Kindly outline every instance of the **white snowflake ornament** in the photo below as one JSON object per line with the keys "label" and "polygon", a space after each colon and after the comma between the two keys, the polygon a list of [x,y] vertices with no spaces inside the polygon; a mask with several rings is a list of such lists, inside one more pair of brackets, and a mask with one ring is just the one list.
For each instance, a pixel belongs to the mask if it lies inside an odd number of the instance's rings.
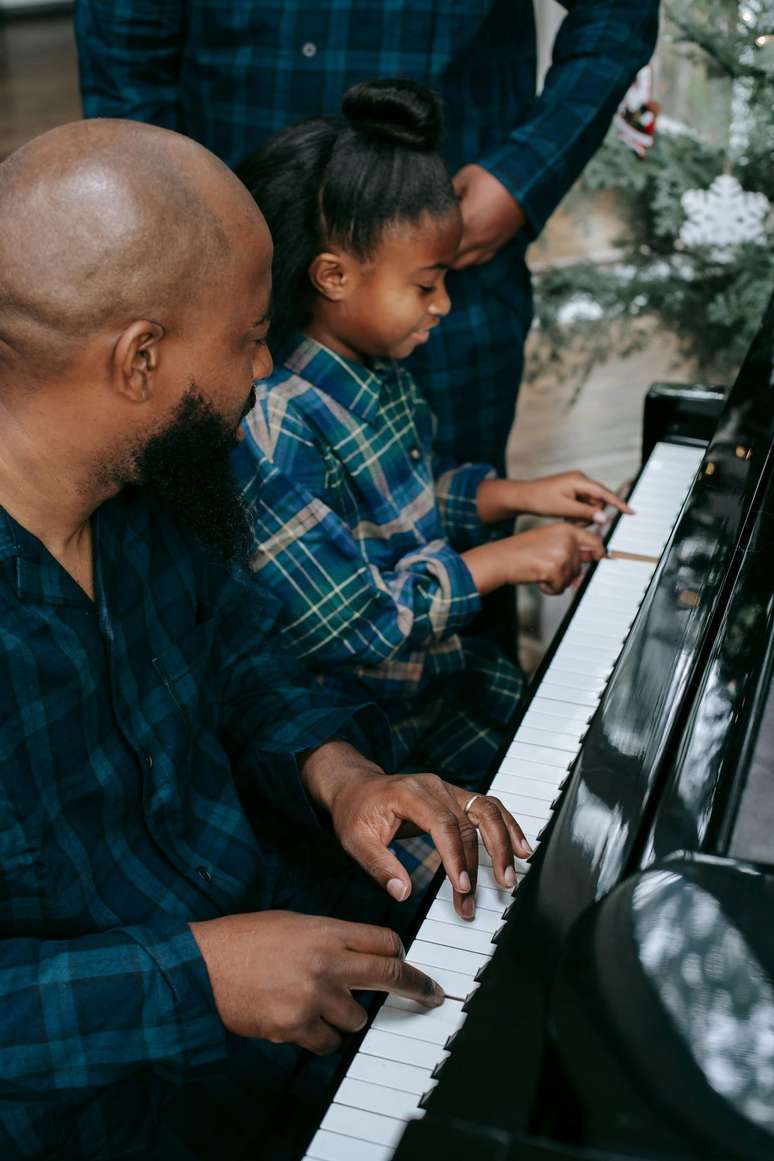
{"label": "white snowflake ornament", "polygon": [[717,177],[707,190],[688,190],[682,196],[682,204],[686,217],[679,234],[681,241],[688,247],[711,247],[710,256],[718,262],[731,261],[733,247],[743,243],[763,244],[766,239],[765,223],[770,207],[767,197],[763,193],[745,191],[734,176],[725,174]]}

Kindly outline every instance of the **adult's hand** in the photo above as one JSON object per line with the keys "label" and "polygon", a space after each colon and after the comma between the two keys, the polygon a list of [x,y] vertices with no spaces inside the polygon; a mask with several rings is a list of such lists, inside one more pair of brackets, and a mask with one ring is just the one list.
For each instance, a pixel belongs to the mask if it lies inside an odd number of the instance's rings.
{"label": "adult's hand", "polygon": [[491,857],[496,880],[508,890],[516,883],[514,857],[526,858],[532,851],[515,819],[497,798],[481,794],[468,815],[463,808],[471,797],[470,791],[450,784],[433,774],[386,775],[346,743],[333,742],[312,752],[302,767],[302,776],[311,795],[329,811],[338,839],[346,851],[399,902],[407,898],[411,890],[411,877],[387,846],[396,837],[425,832],[431,835],[452,885],[455,908],[463,918],[471,918],[475,909],[475,892],[478,864],[478,830]]}
{"label": "adult's hand", "polygon": [[341,1043],[341,1033],[361,1031],[367,1020],[365,1009],[350,995],[352,990],[389,991],[409,998],[429,1009],[443,1003],[443,990],[422,972],[404,962],[404,954],[399,935],[385,928],[281,911],[266,911],[225,917],[189,924],[206,964],[218,1013],[226,1029],[239,1036],[266,1039],[274,1043],[293,1043],[320,1055],[335,1051]]}
{"label": "adult's hand", "polygon": [[480,165],[470,164],[459,170],[453,179],[454,189],[459,199],[463,223],[463,233],[456,259],[451,265],[458,270],[488,262],[524,226],[525,218],[521,207],[499,180]]}

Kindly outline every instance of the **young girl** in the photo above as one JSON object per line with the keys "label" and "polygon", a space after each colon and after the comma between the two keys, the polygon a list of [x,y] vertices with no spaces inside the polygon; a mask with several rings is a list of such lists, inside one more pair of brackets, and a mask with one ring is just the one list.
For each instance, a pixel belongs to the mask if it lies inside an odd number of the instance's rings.
{"label": "young girl", "polygon": [[[470,789],[481,788],[523,693],[524,676],[490,640],[466,632],[481,608],[481,596],[502,586],[535,581],[547,592],[558,593],[578,575],[583,561],[604,555],[599,536],[567,522],[497,539],[492,526],[526,511],[591,524],[607,503],[626,511],[619,498],[578,471],[530,482],[496,479],[489,465],[443,463],[432,455],[433,418],[401,361],[429,338],[451,308],[443,279],[459,248],[462,221],[449,176],[437,149],[442,127],[439,102],[430,91],[406,79],[357,84],[343,96],[343,119],[316,119],[286,129],[240,170],[274,234],[274,374],[258,387],[257,405],[247,418],[234,462],[253,515],[258,547],[253,568],[283,601],[283,641],[341,695],[369,696],[384,708],[392,727],[394,753],[379,756],[387,769],[433,770]],[[476,383],[470,382],[470,407],[476,408]]]}

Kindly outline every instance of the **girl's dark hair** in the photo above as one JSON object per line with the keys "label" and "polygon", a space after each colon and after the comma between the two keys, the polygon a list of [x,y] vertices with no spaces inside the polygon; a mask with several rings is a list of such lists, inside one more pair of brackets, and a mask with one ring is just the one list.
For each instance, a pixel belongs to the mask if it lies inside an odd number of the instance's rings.
{"label": "girl's dark hair", "polygon": [[440,100],[431,90],[409,79],[384,79],[358,84],[344,93],[341,118],[317,118],[289,127],[272,138],[261,152],[245,159],[236,171],[262,210],[274,239],[274,305],[273,342],[279,343],[307,322],[315,294],[307,274],[311,261],[333,243],[365,261],[374,255],[386,226],[395,222],[416,223],[426,214],[442,217],[457,204],[446,165],[437,151],[444,131]]}

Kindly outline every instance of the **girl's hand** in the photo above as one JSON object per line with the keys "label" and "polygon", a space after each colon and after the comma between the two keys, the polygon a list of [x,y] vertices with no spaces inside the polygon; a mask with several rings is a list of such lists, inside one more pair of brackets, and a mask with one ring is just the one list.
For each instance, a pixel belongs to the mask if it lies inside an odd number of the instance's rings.
{"label": "girl's hand", "polygon": [[584,564],[604,557],[605,551],[601,538],[596,533],[562,522],[523,532],[467,550],[462,556],[470,572],[476,587],[482,595],[506,584],[536,583],[544,593],[555,595],[562,592],[579,575]]}
{"label": "girl's hand", "polygon": [[594,523],[602,525],[606,523],[604,508],[608,505],[625,514],[632,514],[631,508],[617,495],[602,484],[591,479],[581,470],[573,470],[529,481],[521,482],[519,486],[523,511],[537,515],[563,518],[582,525]]}

